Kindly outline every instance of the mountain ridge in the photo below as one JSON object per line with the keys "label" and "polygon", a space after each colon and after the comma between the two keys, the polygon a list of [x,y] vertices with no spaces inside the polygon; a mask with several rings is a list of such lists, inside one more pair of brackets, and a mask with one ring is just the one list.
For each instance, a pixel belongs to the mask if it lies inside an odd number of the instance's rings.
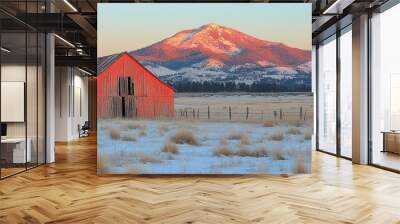
{"label": "mountain ridge", "polygon": [[148,69],[162,80],[175,86],[185,83],[231,83],[251,85],[254,83],[266,83],[273,86],[277,84],[282,85],[311,85],[311,51],[296,48],[288,46],[282,43],[265,40],[260,39],[231,28],[213,23],[211,23],[193,29],[189,29],[178,32],[171,36],[141,49],[127,52],[139,61]]}
{"label": "mountain ridge", "polygon": [[181,31],[171,36],[149,46],[141,49],[128,52],[140,61],[155,62],[164,62],[177,60],[184,61],[190,60],[197,61],[208,58],[221,61],[228,65],[235,65],[247,63],[262,62],[268,62],[269,65],[284,66],[291,66],[303,63],[310,59],[310,51],[294,48],[281,43],[264,40],[248,35],[240,31],[213,23],[211,23],[194,29]]}

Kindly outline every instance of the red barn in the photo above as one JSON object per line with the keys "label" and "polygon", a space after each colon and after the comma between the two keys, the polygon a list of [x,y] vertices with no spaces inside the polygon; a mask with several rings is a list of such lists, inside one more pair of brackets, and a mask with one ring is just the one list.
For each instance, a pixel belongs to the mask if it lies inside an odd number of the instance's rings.
{"label": "red barn", "polygon": [[97,87],[98,95],[98,118],[113,118],[117,117],[138,118],[174,117],[174,101],[175,91],[173,87],[159,79],[136,60],[126,52],[120,54],[98,59],[98,66]]}

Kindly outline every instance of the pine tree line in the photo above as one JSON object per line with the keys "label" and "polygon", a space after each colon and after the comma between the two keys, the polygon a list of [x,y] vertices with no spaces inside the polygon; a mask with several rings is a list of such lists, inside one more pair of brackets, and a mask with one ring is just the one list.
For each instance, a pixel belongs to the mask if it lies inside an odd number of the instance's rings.
{"label": "pine tree line", "polygon": [[311,82],[307,80],[291,79],[283,79],[285,80],[280,80],[265,82],[253,82],[252,84],[229,82],[211,82],[207,81],[201,82],[188,82],[186,81],[178,82],[171,85],[179,92],[311,92]]}

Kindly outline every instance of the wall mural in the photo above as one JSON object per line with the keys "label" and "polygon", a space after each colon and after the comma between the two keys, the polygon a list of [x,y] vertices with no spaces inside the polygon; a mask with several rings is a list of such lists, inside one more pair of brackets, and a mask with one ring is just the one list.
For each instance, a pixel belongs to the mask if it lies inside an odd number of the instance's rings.
{"label": "wall mural", "polygon": [[309,173],[311,168],[311,140],[313,129],[313,97],[311,91],[311,4],[305,4],[206,4],[105,4],[98,4],[98,163],[98,174],[284,174]]}

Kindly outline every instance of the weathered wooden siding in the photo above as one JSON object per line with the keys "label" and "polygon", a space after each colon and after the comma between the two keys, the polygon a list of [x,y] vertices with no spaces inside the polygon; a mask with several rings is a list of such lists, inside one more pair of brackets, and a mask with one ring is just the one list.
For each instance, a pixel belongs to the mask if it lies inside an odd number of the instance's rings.
{"label": "weathered wooden siding", "polygon": [[[125,117],[151,118],[162,117],[170,117],[174,116],[174,99],[175,93],[174,89],[160,80],[152,74],[128,54],[123,54],[117,59],[106,69],[98,75],[98,114],[99,118],[104,118],[123,117],[123,100],[125,105]],[[133,84],[133,95],[129,95],[125,81],[120,81],[122,77],[126,78],[131,77]],[[119,87],[121,84],[121,90]]]}

